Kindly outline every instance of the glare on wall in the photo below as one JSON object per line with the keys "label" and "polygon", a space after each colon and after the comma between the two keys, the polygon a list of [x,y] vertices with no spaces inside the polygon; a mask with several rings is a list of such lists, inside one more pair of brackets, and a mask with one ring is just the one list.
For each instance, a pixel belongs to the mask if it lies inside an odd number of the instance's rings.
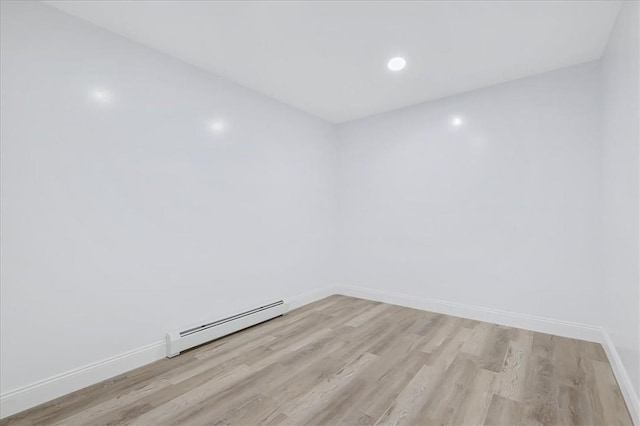
{"label": "glare on wall", "polygon": [[463,125],[464,123],[463,118],[459,116],[455,116],[451,118],[451,125],[454,127],[459,127]]}
{"label": "glare on wall", "polygon": [[210,122],[209,125],[210,130],[215,134],[224,134],[227,128],[227,124],[225,120],[221,119],[215,119]]}
{"label": "glare on wall", "polygon": [[89,95],[90,99],[99,104],[103,104],[104,105],[109,104],[113,102],[113,94],[108,90],[104,88],[94,88],[90,90]]}

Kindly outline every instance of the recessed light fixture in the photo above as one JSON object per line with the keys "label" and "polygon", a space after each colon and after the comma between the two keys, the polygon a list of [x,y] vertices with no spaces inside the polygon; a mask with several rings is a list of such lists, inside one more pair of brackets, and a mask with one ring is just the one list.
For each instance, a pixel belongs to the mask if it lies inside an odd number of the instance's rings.
{"label": "recessed light fixture", "polygon": [[388,61],[387,67],[391,70],[394,71],[399,71],[405,68],[406,64],[406,60],[404,58],[400,57],[394,57]]}
{"label": "recessed light fixture", "polygon": [[455,127],[460,127],[463,123],[462,117],[456,116],[451,119],[451,124]]}

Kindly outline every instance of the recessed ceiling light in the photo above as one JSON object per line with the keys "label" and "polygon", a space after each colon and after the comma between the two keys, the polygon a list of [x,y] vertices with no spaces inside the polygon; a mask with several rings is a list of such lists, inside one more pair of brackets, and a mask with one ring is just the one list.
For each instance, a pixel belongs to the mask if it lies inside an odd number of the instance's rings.
{"label": "recessed ceiling light", "polygon": [[395,57],[391,59],[390,59],[387,65],[388,68],[393,71],[399,71],[405,68],[406,64],[406,62],[404,58],[400,57]]}
{"label": "recessed ceiling light", "polygon": [[451,123],[453,126],[458,127],[462,125],[463,123],[463,121],[461,117],[457,116],[452,118]]}

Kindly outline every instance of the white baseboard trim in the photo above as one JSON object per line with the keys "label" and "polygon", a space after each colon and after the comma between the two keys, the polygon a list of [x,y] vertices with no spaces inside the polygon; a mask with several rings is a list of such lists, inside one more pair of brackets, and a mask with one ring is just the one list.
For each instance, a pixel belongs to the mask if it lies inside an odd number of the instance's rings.
{"label": "white baseboard trim", "polygon": [[80,367],[0,395],[0,416],[3,418],[62,396],[158,360],[164,358],[166,354],[165,341],[160,341],[155,343],[96,362]]}
{"label": "white baseboard trim", "polygon": [[[166,344],[163,340],[158,342],[68,371],[60,374],[5,393],[0,396],[0,418],[4,418],[94,384],[166,357]],[[287,299],[290,305],[290,309],[294,309],[329,296],[335,293],[332,287],[326,287],[318,290],[313,290]]]}
{"label": "white baseboard trim", "polygon": [[603,343],[602,344],[605,351],[628,408],[633,421],[635,425],[640,425],[640,399],[633,386],[629,376],[625,368],[614,344],[609,334],[605,328],[602,328]]}
{"label": "white baseboard trim", "polygon": [[350,286],[340,286],[335,288],[335,293],[403,306],[439,313],[518,328],[594,342],[603,343],[601,328],[583,324],[550,319],[479,307],[434,299],[420,297],[374,289]]}
{"label": "white baseboard trim", "polygon": [[291,310],[295,309],[316,301],[330,296],[336,293],[333,287],[326,287],[324,288],[310,291],[294,297],[287,299]]}

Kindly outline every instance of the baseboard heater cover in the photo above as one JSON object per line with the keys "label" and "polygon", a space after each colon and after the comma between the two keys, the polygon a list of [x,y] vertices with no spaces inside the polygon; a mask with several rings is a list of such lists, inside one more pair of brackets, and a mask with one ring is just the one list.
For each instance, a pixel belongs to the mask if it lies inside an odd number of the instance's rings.
{"label": "baseboard heater cover", "polygon": [[289,309],[289,304],[284,300],[278,301],[214,321],[180,330],[168,332],[166,338],[166,350],[168,358],[174,357],[178,355],[183,351],[260,323],[287,313]]}

